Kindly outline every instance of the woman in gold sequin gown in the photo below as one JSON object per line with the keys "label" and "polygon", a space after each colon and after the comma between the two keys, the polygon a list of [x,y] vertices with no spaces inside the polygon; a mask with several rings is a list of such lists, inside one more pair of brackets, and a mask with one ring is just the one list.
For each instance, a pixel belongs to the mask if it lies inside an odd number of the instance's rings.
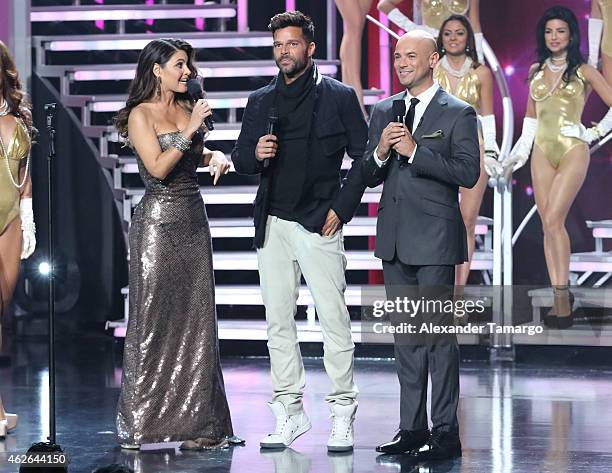
{"label": "woman in gold sequin gown", "polygon": [[504,167],[515,171],[527,161],[533,143],[531,173],[536,205],[543,225],[545,257],[549,276],[554,293],[554,306],[544,320],[547,325],[558,328],[566,328],[572,325],[572,297],[568,288],[570,241],[565,225],[567,215],[585,179],[590,159],[588,144],[606,135],[612,127],[612,108],[596,127],[588,129],[580,123],[587,90],[590,86],[608,106],[612,106],[612,88],[595,68],[585,63],[580,53],[580,36],[576,17],[569,9],[562,7],[551,7],[539,21],[536,34],[538,62],[531,67],[529,75],[529,97],[521,136],[504,163]]}
{"label": "woman in gold sequin gown", "polygon": [[440,59],[434,71],[434,78],[443,89],[471,105],[478,112],[480,121],[481,169],[480,177],[473,189],[460,188],[460,207],[467,233],[468,251],[468,261],[456,267],[455,285],[460,287],[465,285],[468,278],[475,245],[475,230],[476,222],[488,179],[484,164],[485,150],[489,159],[497,160],[497,153],[495,117],[493,113],[493,78],[489,68],[479,63],[476,55],[474,34],[468,19],[462,15],[452,15],[442,23],[437,41]]}
{"label": "woman in gold sequin gown", "polygon": [[598,65],[600,48],[601,50],[601,64],[602,72],[608,84],[612,84],[612,0],[591,0],[591,13],[588,24],[589,38],[589,63],[596,68]]}
{"label": "woman in gold sequin gown", "polygon": [[416,28],[421,28],[427,30],[436,38],[443,23],[446,19],[452,15],[464,15],[469,19],[475,35],[475,44],[477,56],[480,63],[484,63],[484,58],[482,48],[482,42],[483,38],[480,21],[479,10],[479,0],[414,0],[415,17],[419,12],[422,25],[418,25],[399,11],[399,6],[405,0],[380,0],[378,4],[378,9],[387,15],[389,20],[401,28],[406,32]]}
{"label": "woman in gold sequin gown", "polygon": [[[1,317],[11,298],[17,282],[21,258],[26,259],[33,253],[35,246],[35,232],[32,208],[32,185],[29,173],[29,156],[31,144],[32,116],[14,62],[6,45],[0,41],[0,348],[2,343]],[[0,439],[4,438],[8,431],[14,429],[17,423],[17,415],[5,413],[2,400],[0,396]]]}
{"label": "woman in gold sequin gown", "polygon": [[230,167],[222,152],[208,150],[204,145],[203,120],[213,113],[205,99],[192,103],[187,94],[187,80],[197,76],[193,49],[187,42],[176,39],[158,39],[149,43],[140,54],[135,77],[131,84],[126,105],[117,115],[116,126],[135,152],[140,174],[146,188],[144,196],[134,211],[129,234],[130,253],[129,284],[129,319],[124,351],[123,374],[117,421],[118,436],[123,448],[139,448],[140,444],[175,441],[182,441],[181,449],[195,449],[224,446],[235,440],[220,365],[216,319],[211,237],[205,209],[198,185],[196,170],[199,166],[209,166],[216,182]]}

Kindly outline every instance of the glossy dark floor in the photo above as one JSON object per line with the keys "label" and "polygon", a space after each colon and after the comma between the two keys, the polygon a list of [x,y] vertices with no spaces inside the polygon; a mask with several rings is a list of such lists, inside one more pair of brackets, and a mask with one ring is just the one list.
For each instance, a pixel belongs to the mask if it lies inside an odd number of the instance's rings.
{"label": "glossy dark floor", "polygon": [[[178,444],[149,446],[141,452],[121,451],[116,442],[114,432],[114,418],[121,374],[120,361],[112,342],[96,339],[62,343],[58,359],[57,374],[58,441],[71,457],[70,472],[89,472],[108,463],[125,463],[142,473],[161,472],[317,473],[402,472],[575,472],[612,472],[612,373],[611,367],[586,368],[582,367],[550,368],[539,364],[495,366],[485,362],[462,363],[460,417],[463,458],[452,462],[419,466],[402,457],[378,457],[374,450],[376,444],[390,439],[395,432],[398,416],[398,386],[393,363],[388,360],[357,360],[356,378],[360,391],[356,428],[356,447],[353,454],[328,456],[325,446],[331,425],[323,398],[329,386],[320,359],[307,360],[307,394],[304,402],[313,424],[312,430],[296,441],[290,450],[262,453],[259,449],[259,440],[274,427],[266,403],[271,393],[267,359],[224,358],[224,373],[236,433],[246,439],[246,446],[220,451],[185,453],[176,449]],[[23,453],[31,443],[44,439],[48,412],[47,393],[46,347],[42,344],[21,343],[12,347],[10,361],[0,367],[0,390],[7,410],[21,415],[17,430],[0,443],[0,451]],[[2,461],[0,472],[12,472],[18,469]]]}

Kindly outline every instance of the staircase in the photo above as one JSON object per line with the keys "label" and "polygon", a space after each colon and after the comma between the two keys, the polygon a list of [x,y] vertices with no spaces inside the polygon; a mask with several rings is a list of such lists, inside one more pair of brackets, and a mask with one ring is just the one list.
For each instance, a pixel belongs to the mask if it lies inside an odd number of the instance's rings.
{"label": "staircase", "polygon": [[[240,131],[240,118],[250,92],[266,83],[277,74],[277,67],[271,59],[271,37],[268,31],[237,31],[238,20],[247,14],[239,8],[247,2],[189,2],[168,4],[145,1],[108,5],[75,5],[39,6],[34,0],[31,14],[36,73],[57,83],[62,103],[80,117],[83,133],[95,146],[99,163],[108,177],[119,213],[123,220],[126,239],[132,212],[144,193],[134,156],[120,144],[118,134],[110,124],[112,117],[124,105],[128,83],[133,78],[138,51],[154,38],[179,37],[191,43],[197,51],[196,59],[214,113],[215,129],[208,138],[207,147],[229,153]],[[253,232],[251,214],[258,179],[236,175],[233,171],[213,187],[206,168],[198,169],[201,192],[208,209],[214,248],[214,260],[220,337],[235,339],[265,339],[265,321],[257,275],[256,254],[251,248]],[[358,309],[362,304],[361,285],[367,282],[367,271],[381,269],[380,262],[368,248],[368,237],[375,235],[376,218],[367,216],[367,205],[362,205],[357,217],[344,228],[348,256],[346,303]],[[486,282],[492,266],[492,219],[480,217],[476,230],[479,250],[474,255],[473,269],[482,271]],[[299,324],[300,338],[312,341],[322,341],[321,334],[315,319],[314,305],[306,287],[302,287],[298,303],[306,307],[306,319]],[[106,322],[118,337],[124,336],[128,316],[127,307],[128,287],[121,290],[125,298],[125,314],[121,320]],[[332,58],[316,60],[322,74],[337,76],[340,62]],[[362,204],[378,203],[381,187],[365,192]],[[382,99],[380,90],[366,90],[365,105],[371,105]],[[353,322],[355,340],[359,340],[359,321]],[[346,170],[351,164],[347,157],[343,165]],[[247,321],[242,313],[252,314]]]}

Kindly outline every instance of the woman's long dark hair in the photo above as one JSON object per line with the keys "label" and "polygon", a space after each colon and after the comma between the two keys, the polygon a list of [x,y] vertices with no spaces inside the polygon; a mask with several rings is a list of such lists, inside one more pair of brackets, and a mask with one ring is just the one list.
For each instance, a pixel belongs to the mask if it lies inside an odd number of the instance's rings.
{"label": "woman's long dark hair", "polygon": [[473,29],[467,17],[463,15],[454,14],[445,19],[440,28],[437,40],[437,46],[440,57],[440,60],[446,53],[446,52],[443,46],[443,31],[449,21],[458,21],[463,25],[467,32],[467,40],[466,47],[470,49],[465,51],[466,55],[472,59],[473,63],[472,67],[476,69],[479,65],[476,47],[475,37]]}
{"label": "woman's long dark hair", "polygon": [[8,48],[1,40],[0,43],[0,93],[8,105],[10,113],[19,118],[23,121],[30,134],[34,132],[31,109],[31,105],[28,100],[22,86],[16,66]]}
{"label": "woman's long dark hair", "polygon": [[[187,66],[191,72],[190,79],[197,77],[197,69],[195,65],[195,52],[192,46],[185,40],[170,38],[166,39],[156,39],[147,44],[139,56],[135,76],[128,89],[128,97],[125,107],[118,112],[114,120],[114,124],[123,140],[128,138],[128,121],[131,110],[135,107],[144,102],[152,100],[157,95],[157,81],[153,71],[154,64],[158,64],[163,68],[177,51],[182,50],[187,54]],[[190,112],[192,108],[192,103],[187,94],[175,94],[175,101]]]}
{"label": "woman's long dark hair", "polygon": [[585,61],[580,51],[580,32],[578,22],[576,16],[570,9],[560,6],[553,6],[547,10],[538,22],[536,32],[537,47],[536,52],[538,60],[538,66],[528,79],[531,80],[535,73],[543,69],[545,61],[552,55],[551,51],[547,48],[545,38],[545,30],[548,21],[556,19],[564,21],[568,26],[570,32],[570,36],[567,51],[567,60],[568,66],[562,77],[565,84],[569,83],[573,75],[575,75],[577,70]]}

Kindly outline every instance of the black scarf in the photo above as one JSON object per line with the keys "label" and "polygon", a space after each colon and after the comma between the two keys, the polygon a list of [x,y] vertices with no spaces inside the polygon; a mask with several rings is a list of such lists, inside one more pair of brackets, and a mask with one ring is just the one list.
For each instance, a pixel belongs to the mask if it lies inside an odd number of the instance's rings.
{"label": "black scarf", "polygon": [[310,132],[310,128],[314,106],[314,89],[315,85],[314,68],[314,64],[299,77],[295,81],[288,85],[285,82],[283,74],[279,73],[276,82],[276,103],[279,119],[279,127],[280,137],[289,140],[304,138],[308,138]]}
{"label": "black scarf", "polygon": [[270,213],[284,219],[295,221],[300,217],[295,214],[295,209],[303,190],[309,152],[309,145],[315,102],[316,69],[313,63],[303,74],[290,84],[286,84],[283,74],[279,73],[276,82],[276,106],[279,118],[277,135],[279,145],[272,175],[272,188],[270,206]]}

